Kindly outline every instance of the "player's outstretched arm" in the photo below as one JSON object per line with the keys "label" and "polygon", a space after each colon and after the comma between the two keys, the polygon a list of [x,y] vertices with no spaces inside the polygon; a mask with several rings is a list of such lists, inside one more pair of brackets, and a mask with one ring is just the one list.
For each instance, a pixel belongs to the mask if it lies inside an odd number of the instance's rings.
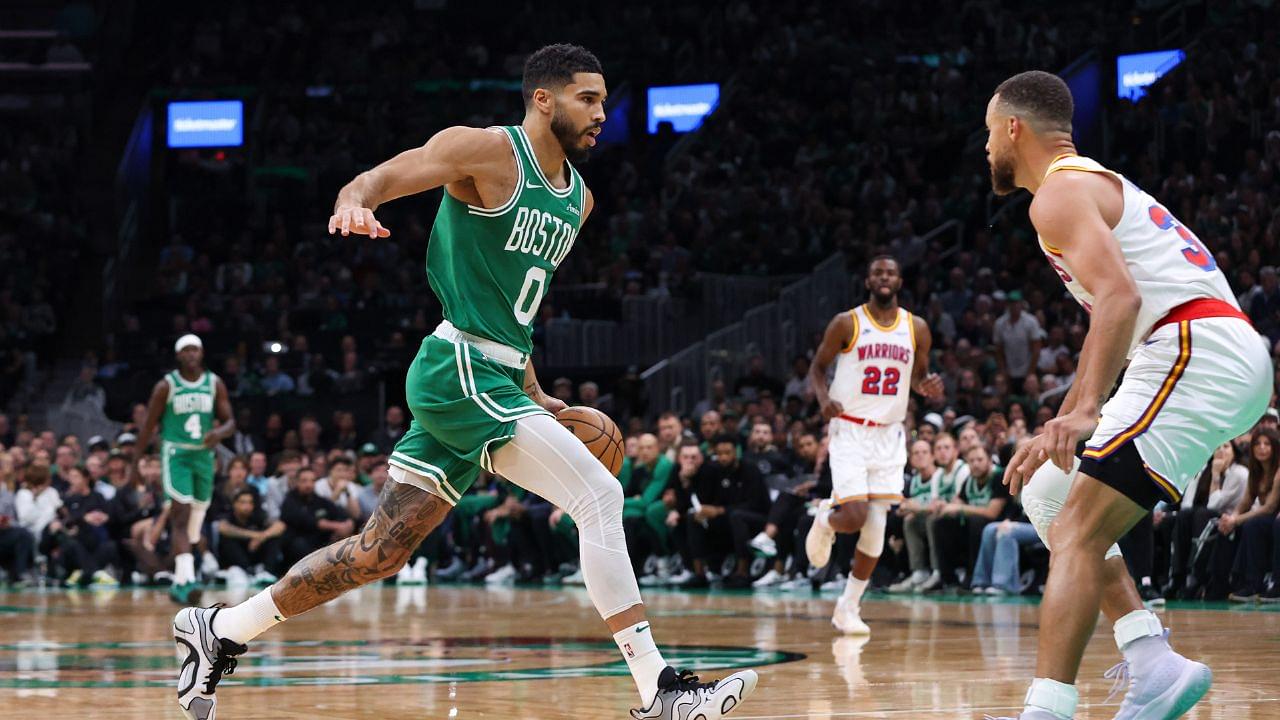
{"label": "player's outstretched arm", "polygon": [[1125,361],[1141,302],[1141,297],[1108,224],[1102,215],[1097,198],[1104,193],[1116,191],[1107,177],[1087,173],[1060,173],[1039,190],[1030,209],[1030,216],[1037,231],[1047,244],[1060,250],[1079,281],[1094,297],[1090,326],[1081,354],[1072,406],[1046,425],[1046,449],[1054,463],[1068,473],[1072,469],[1076,444],[1096,427],[1100,406],[1114,384]]}
{"label": "player's outstretched arm", "polygon": [[130,466],[133,473],[138,472],[138,464],[147,453],[166,406],[169,392],[168,383],[162,379],[155,384],[147,406],[147,414],[142,426],[138,432],[135,455]]}
{"label": "player's outstretched arm", "polygon": [[222,379],[218,377],[215,389],[215,416],[218,423],[203,439],[203,445],[207,448],[212,448],[234,434],[236,426],[229,397],[229,392]]}
{"label": "player's outstretched arm", "polygon": [[846,312],[837,315],[829,322],[820,345],[810,366],[809,375],[811,386],[821,409],[824,419],[830,419],[843,413],[843,406],[838,402],[830,399],[827,379],[828,369],[835,358],[853,341],[854,324],[850,313]]}
{"label": "player's outstretched arm", "polygon": [[328,227],[330,235],[338,231],[345,236],[353,233],[377,237],[389,237],[390,231],[376,220],[373,213],[383,203],[401,197],[419,193],[465,180],[487,172],[499,172],[512,161],[509,142],[500,134],[477,128],[456,126],[442,130],[420,147],[405,151],[365,172],[361,173],[340,190]]}

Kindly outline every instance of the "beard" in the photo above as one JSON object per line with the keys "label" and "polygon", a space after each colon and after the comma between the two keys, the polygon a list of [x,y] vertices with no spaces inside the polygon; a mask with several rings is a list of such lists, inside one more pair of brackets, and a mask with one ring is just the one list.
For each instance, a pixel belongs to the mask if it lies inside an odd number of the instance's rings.
{"label": "beard", "polygon": [[564,115],[557,109],[553,114],[550,127],[561,146],[563,151],[570,162],[574,164],[583,164],[589,160],[589,148],[582,146],[581,141],[586,132],[596,126],[590,125],[580,130],[575,127],[570,118]]}
{"label": "beard", "polygon": [[990,169],[993,192],[997,195],[1002,196],[1010,194],[1017,190],[1015,175],[1015,165],[1012,158],[1007,157],[1003,158],[992,155],[990,163]]}

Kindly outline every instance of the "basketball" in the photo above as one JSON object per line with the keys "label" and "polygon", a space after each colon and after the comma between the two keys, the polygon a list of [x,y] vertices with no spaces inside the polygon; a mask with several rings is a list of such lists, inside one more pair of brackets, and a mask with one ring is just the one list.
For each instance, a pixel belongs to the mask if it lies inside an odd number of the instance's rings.
{"label": "basketball", "polygon": [[587,446],[589,451],[616,477],[621,470],[624,457],[624,444],[621,432],[615,422],[601,411],[586,406],[572,406],[560,411],[557,415],[557,420]]}

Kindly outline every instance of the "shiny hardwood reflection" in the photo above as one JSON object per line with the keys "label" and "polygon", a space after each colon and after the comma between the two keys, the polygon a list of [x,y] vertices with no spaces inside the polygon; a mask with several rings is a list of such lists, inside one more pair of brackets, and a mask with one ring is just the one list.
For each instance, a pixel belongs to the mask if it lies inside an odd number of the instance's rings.
{"label": "shiny hardwood reflection", "polygon": [[[492,589],[452,586],[409,589],[367,588],[275,629],[255,643],[237,671],[220,686],[219,718],[623,718],[637,697],[616,650],[581,589]],[[670,660],[715,677],[726,667],[757,667],[762,684],[734,718],[971,718],[1016,712],[1034,665],[1038,606],[1018,601],[870,598],[864,614],[875,635],[867,642],[834,636],[828,622],[832,598],[795,593],[750,594],[646,592],[656,636]],[[160,591],[0,593],[0,718],[179,718],[171,690],[175,665],[167,631],[174,609]],[[1188,717],[1198,720],[1280,718],[1280,612],[1225,608],[1173,607],[1163,615],[1180,650],[1209,662],[1217,676],[1210,698]],[[1098,629],[1081,672],[1081,718],[1112,718],[1119,700],[1104,705],[1111,685],[1101,674],[1118,659],[1108,629]],[[212,601],[238,602],[242,594],[214,592]]]}

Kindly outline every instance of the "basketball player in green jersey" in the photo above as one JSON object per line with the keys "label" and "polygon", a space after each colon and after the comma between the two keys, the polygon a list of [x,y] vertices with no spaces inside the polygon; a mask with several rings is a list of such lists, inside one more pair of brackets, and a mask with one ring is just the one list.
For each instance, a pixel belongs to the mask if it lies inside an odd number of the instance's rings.
{"label": "basketball player in green jersey", "polygon": [[[612,632],[639,690],[641,707],[630,712],[635,719],[720,718],[738,706],[756,685],[757,675],[749,669],[708,684],[666,665],[655,644],[628,557],[622,525],[623,496],[618,481],[552,414],[565,406],[542,391],[531,364],[531,325],[554,272],[570,250],[594,201],[572,163],[585,160],[604,120],[605,83],[598,60],[581,46],[552,45],[535,52],[526,62],[523,81],[525,116],[521,125],[481,129],[456,126],[356,177],[339,193],[329,231],[389,237],[373,213],[384,201],[445,187],[427,250],[427,278],[443,305],[445,321],[424,340],[405,380],[413,421],[390,457],[390,474],[374,514],[359,534],[316,552],[294,565],[282,580],[236,608],[186,608],[175,617],[174,634],[183,660],[179,675],[179,703],[189,719],[213,717],[216,684],[246,649],[245,643],[277,623],[311,609],[347,591],[396,573],[427,534],[437,526],[484,467],[551,501],[569,513],[579,528],[582,570],[590,598]],[[575,715],[572,708],[539,708],[528,711],[530,717]]]}
{"label": "basketball player in green jersey", "polygon": [[159,427],[162,478],[169,507],[168,518],[175,565],[170,597],[179,604],[187,605],[199,592],[192,550],[200,541],[201,528],[213,491],[215,460],[212,448],[234,433],[235,425],[227,388],[215,374],[204,369],[202,342],[196,335],[187,334],[174,344],[179,368],[168,373],[155,385],[148,404],[147,416],[138,438],[139,462]]}

